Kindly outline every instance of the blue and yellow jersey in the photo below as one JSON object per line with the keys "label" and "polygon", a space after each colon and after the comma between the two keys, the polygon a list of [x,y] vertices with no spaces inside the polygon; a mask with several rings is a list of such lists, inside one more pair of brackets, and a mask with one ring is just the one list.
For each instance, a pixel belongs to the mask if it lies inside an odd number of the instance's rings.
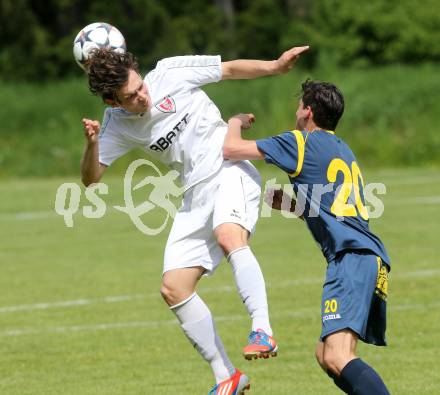
{"label": "blue and yellow jersey", "polygon": [[304,218],[313,236],[320,246],[327,261],[333,260],[338,253],[350,250],[368,250],[379,256],[385,263],[390,264],[390,260],[383,244],[380,239],[369,230],[369,220],[364,201],[363,186],[363,179],[355,157],[348,145],[331,131],[319,130],[310,132],[296,130],[283,133],[277,136],[257,140],[258,149],[264,153],[266,162],[277,166],[287,173],[297,197],[298,203],[301,199],[304,203]]}

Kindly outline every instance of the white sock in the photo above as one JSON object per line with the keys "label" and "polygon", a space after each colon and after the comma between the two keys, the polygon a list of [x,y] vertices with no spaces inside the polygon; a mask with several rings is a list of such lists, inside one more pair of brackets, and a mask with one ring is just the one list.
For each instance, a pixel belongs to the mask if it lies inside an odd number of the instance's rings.
{"label": "white sock", "polygon": [[245,305],[252,320],[252,330],[263,329],[268,335],[272,336],[272,330],[270,324],[269,318],[267,298],[264,278],[258,262],[248,245],[237,249],[233,251],[228,255],[227,259],[231,263],[238,291],[242,300]]}
{"label": "white sock", "polygon": [[195,292],[189,298],[170,308],[176,315],[180,322],[183,331],[191,343],[201,355],[210,365],[214,374],[217,383],[227,379],[235,373],[235,369],[227,355],[221,340],[217,333],[212,315],[209,309],[200,297]]}

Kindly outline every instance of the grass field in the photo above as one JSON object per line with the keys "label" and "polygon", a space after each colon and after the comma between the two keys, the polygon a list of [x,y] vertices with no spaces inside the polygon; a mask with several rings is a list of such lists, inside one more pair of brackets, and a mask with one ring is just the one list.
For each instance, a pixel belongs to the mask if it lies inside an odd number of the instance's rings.
{"label": "grass field", "polygon": [[[159,295],[163,250],[167,231],[153,238],[141,234],[126,215],[109,208],[103,219],[88,219],[76,214],[73,228],[66,228],[62,218],[53,212],[55,193],[60,183],[79,180],[69,177],[61,179],[33,180],[9,180],[0,182],[0,393],[7,395],[95,395],[120,394],[189,395],[206,394],[213,384],[210,370],[188,343]],[[438,170],[403,169],[365,171],[367,182],[384,182],[387,187],[384,216],[372,222],[372,229],[384,239],[393,263],[390,284],[388,334],[389,348],[359,346],[359,354],[379,371],[393,394],[440,394],[440,372],[438,365],[440,350],[440,273],[438,248],[440,233],[440,174]],[[328,377],[321,372],[314,359],[314,347],[320,331],[320,295],[325,266],[324,259],[301,221],[282,217],[276,212],[271,218],[261,218],[252,246],[261,263],[267,280],[272,322],[280,348],[279,357],[265,361],[244,361],[240,354],[250,328],[249,320],[234,288],[230,269],[224,261],[214,277],[201,280],[199,291],[214,312],[219,330],[232,360],[250,376],[252,384],[250,395],[339,394]],[[123,203],[121,178],[111,176],[104,180],[109,186],[109,195],[104,198],[108,207]],[[279,183],[285,182],[281,175],[267,170],[264,174],[266,179],[277,175]],[[151,221],[161,221],[163,211],[153,210]]]}

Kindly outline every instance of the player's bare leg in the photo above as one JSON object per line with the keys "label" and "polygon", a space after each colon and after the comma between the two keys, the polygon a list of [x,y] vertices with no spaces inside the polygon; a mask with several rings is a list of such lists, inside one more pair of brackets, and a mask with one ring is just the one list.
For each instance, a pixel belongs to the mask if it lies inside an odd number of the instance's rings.
{"label": "player's bare leg", "polygon": [[329,335],[324,339],[323,347],[318,343],[316,354],[318,361],[339,388],[348,394],[355,393],[361,395],[389,395],[387,388],[376,371],[356,356],[356,348],[358,339],[358,335],[349,329],[345,329]]}
{"label": "player's bare leg", "polygon": [[320,340],[317,344],[315,351],[315,356],[320,367],[327,373],[327,369],[325,365],[324,364],[324,343],[321,341]]}
{"label": "player's bare leg", "polygon": [[352,360],[356,358],[355,354],[358,337],[355,333],[347,329],[329,335],[324,340],[323,358],[324,366],[334,374],[339,376],[343,368]]}
{"label": "player's bare leg", "polygon": [[264,278],[259,265],[248,244],[249,232],[240,225],[233,223],[225,223],[216,227],[214,231],[218,244],[223,250],[228,260],[231,264],[238,291],[242,300],[245,305],[252,320],[252,329],[249,339],[249,344],[244,348],[243,353],[246,359],[261,358],[267,358],[270,356],[276,356],[278,348],[276,343],[272,336],[272,330],[270,325],[266,292]]}
{"label": "player's bare leg", "polygon": [[165,301],[170,307],[178,304],[188,298],[195,292],[197,283],[203,274],[205,270],[203,267],[191,267],[187,268],[176,269],[165,272],[162,279],[161,294]]}

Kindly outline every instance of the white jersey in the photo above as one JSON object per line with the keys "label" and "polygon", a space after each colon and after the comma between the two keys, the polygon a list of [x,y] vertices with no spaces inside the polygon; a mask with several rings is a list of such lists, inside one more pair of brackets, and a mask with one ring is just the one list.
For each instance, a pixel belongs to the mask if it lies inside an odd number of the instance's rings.
{"label": "white jersey", "polygon": [[158,62],[155,69],[147,74],[144,79],[153,105],[149,111],[141,114],[131,113],[119,108],[106,108],[99,138],[99,161],[107,166],[130,150],[137,147],[142,149],[165,164],[179,172],[182,184],[187,189],[210,176],[219,170],[223,161],[222,148],[228,125],[222,120],[220,112],[214,103],[199,87],[205,84],[220,81],[222,77],[221,62],[220,56],[181,56],[164,59]]}

